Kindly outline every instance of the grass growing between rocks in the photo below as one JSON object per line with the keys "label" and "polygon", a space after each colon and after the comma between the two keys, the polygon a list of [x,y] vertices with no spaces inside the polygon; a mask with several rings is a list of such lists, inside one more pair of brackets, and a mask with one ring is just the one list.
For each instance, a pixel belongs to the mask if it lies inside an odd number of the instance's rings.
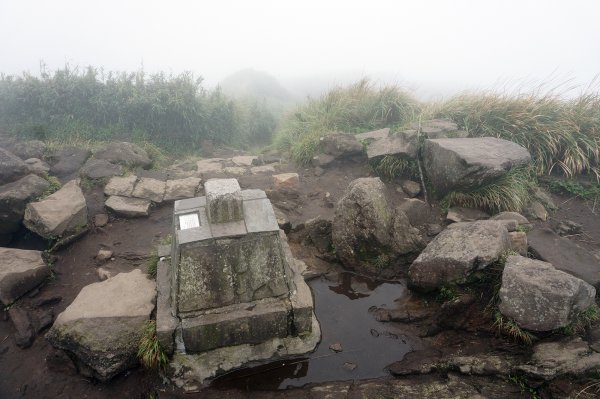
{"label": "grass growing between rocks", "polygon": [[600,185],[596,182],[590,182],[586,181],[582,182],[574,180],[554,179],[543,179],[542,184],[552,191],[557,193],[573,195],[584,200],[600,202]]}
{"label": "grass growing between rocks", "polygon": [[600,308],[596,304],[592,304],[589,308],[582,312],[581,312],[576,316],[574,321],[567,326],[562,328],[557,331],[557,333],[570,336],[582,333],[588,328],[600,320]]}
{"label": "grass growing between rocks", "polygon": [[44,178],[49,184],[48,188],[35,200],[39,201],[42,200],[46,198],[50,195],[54,193],[59,190],[62,186],[59,180],[54,176],[48,176]]}
{"label": "grass growing between rocks", "polygon": [[535,92],[523,94],[499,93],[488,92],[458,95],[439,105],[434,116],[451,118],[472,137],[492,136],[516,142],[528,149],[532,156],[535,168],[537,174],[548,174],[554,171],[560,172],[568,177],[588,172],[600,178],[600,93],[588,92],[568,100],[564,99],[559,92],[551,91],[544,93],[542,87]]}
{"label": "grass growing between rocks", "polygon": [[145,323],[142,335],[139,342],[137,355],[139,360],[143,367],[150,369],[155,369],[164,368],[168,362],[168,357],[161,347],[156,334],[156,321],[152,320],[149,320]]}
{"label": "grass growing between rocks", "polygon": [[285,117],[276,135],[276,146],[281,151],[290,152],[292,160],[298,164],[303,165],[307,164],[316,153],[320,137],[338,131],[354,134],[386,127],[399,127],[415,119],[420,112],[422,106],[411,95],[396,86],[388,86],[377,88],[367,79],[363,79],[347,87],[336,87],[317,99],[309,99],[305,104],[298,107]]}
{"label": "grass growing between rocks", "polygon": [[157,268],[159,260],[159,255],[155,252],[153,252],[150,256],[147,263],[147,274],[152,278],[156,278],[157,272]]}
{"label": "grass growing between rocks", "polygon": [[512,211],[519,212],[529,203],[532,191],[537,185],[535,176],[528,168],[521,168],[512,170],[493,183],[476,189],[469,192],[451,192],[443,199],[441,204],[444,209],[453,206],[481,209],[492,213],[496,213],[504,211]]}
{"label": "grass growing between rocks", "polygon": [[392,180],[398,176],[402,176],[408,178],[415,179],[419,177],[419,173],[417,163],[415,160],[389,155],[387,155],[376,161],[371,161],[369,166],[375,174],[387,180]]}

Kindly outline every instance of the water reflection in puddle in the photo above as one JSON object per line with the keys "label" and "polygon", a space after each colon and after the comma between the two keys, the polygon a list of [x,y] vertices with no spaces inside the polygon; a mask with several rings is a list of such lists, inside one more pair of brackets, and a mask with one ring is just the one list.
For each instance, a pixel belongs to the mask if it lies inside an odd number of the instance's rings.
{"label": "water reflection in puddle", "polygon": [[[405,284],[399,283],[379,282],[349,273],[340,273],[335,281],[321,278],[309,282],[315,298],[315,311],[321,326],[322,334],[321,342],[315,351],[304,358],[272,363],[267,365],[239,371],[222,377],[213,383],[214,387],[234,387],[251,390],[266,389],[278,389],[301,386],[305,384],[338,380],[354,380],[380,377],[386,375],[384,368],[395,361],[402,359],[404,355],[412,349],[407,337],[403,336],[393,324],[377,322],[368,309],[375,307],[393,307],[393,302],[407,293]],[[337,354],[328,347],[333,344],[340,344],[343,350]]]}

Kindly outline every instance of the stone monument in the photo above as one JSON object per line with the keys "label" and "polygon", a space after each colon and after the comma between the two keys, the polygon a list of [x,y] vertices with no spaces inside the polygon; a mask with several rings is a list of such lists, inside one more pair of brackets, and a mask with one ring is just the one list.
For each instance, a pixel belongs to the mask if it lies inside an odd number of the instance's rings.
{"label": "stone monument", "polygon": [[313,312],[313,301],[310,289],[301,276],[304,263],[293,258],[283,232],[279,230],[272,206],[263,190],[241,190],[237,179],[210,179],[205,184],[205,196],[177,201],[174,205],[173,238],[170,262],[162,259],[158,268],[157,335],[163,348],[174,355],[171,364],[174,382],[191,389],[220,373],[240,367],[302,354],[312,351],[320,339],[320,329]]}

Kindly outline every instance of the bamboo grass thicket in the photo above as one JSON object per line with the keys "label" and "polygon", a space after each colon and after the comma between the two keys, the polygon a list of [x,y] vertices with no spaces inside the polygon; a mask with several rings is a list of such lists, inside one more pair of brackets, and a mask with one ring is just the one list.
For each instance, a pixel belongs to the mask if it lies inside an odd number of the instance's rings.
{"label": "bamboo grass thicket", "polygon": [[25,73],[19,76],[0,75],[0,130],[14,135],[52,140],[68,141],[76,136],[80,140],[104,141],[116,139],[138,141],[148,141],[164,148],[192,150],[200,148],[204,140],[209,140],[218,145],[230,145],[241,146],[269,143],[275,126],[275,118],[265,104],[258,101],[241,101],[228,98],[217,88],[211,92],[203,88],[201,79],[188,72],[177,75],[170,75],[163,73],[147,74],[143,71],[128,73],[105,72],[101,69],[90,67],[83,69],[66,66],[49,74],[42,69],[40,77]]}

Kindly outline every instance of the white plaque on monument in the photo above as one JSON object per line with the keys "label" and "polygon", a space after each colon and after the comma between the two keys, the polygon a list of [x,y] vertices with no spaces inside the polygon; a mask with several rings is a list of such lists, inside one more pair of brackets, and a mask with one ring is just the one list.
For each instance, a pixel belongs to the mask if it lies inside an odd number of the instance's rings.
{"label": "white plaque on monument", "polygon": [[192,213],[188,214],[180,215],[179,218],[180,230],[184,230],[194,228],[196,228],[200,226],[199,220],[198,213]]}

